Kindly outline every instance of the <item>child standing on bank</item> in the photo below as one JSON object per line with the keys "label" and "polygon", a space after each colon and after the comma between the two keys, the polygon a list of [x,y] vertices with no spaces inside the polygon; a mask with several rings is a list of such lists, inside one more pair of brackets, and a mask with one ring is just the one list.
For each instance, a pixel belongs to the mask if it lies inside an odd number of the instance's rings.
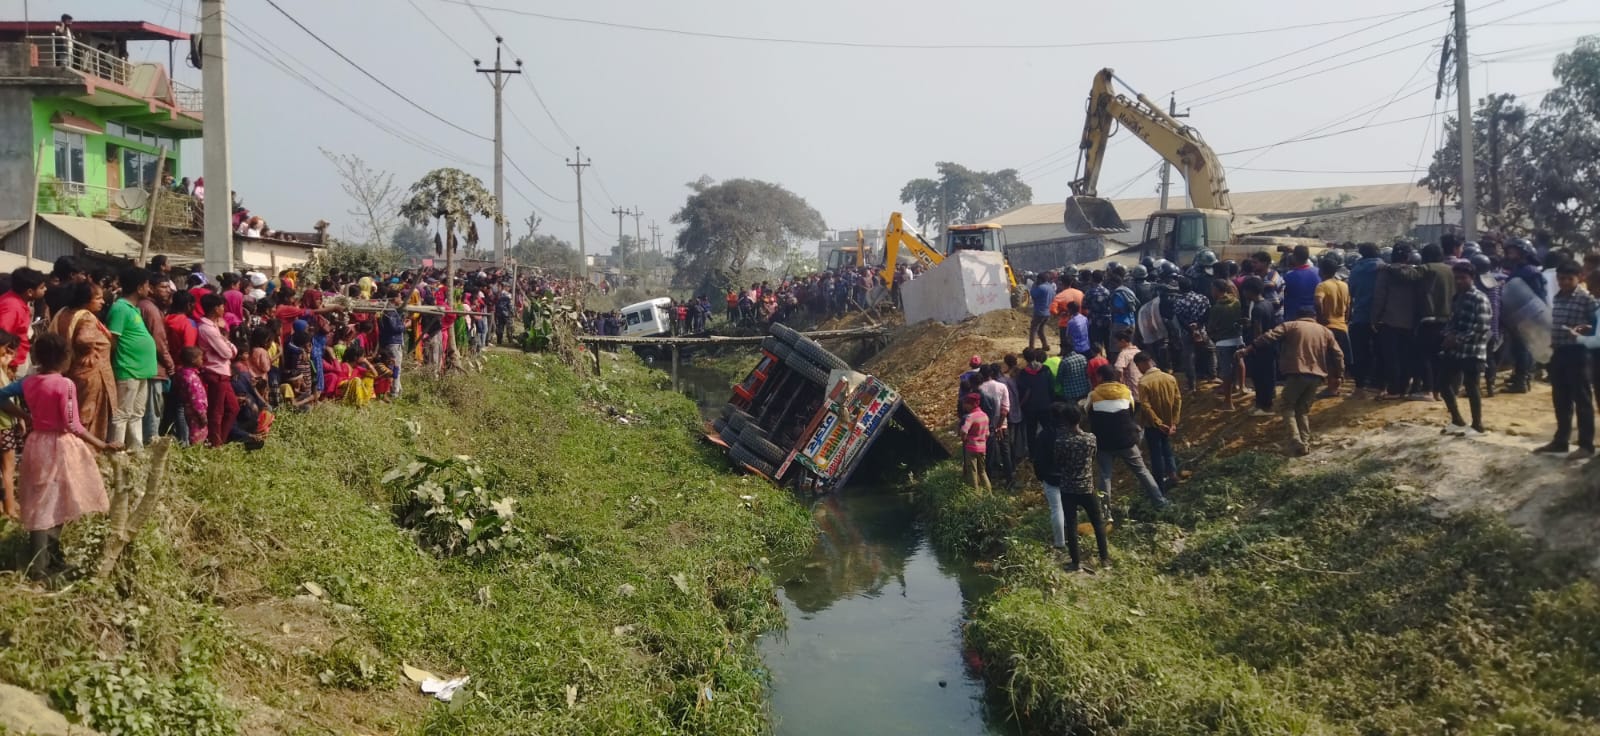
{"label": "child standing on bank", "polygon": [[[20,519],[20,511],[17,500],[15,474],[17,463],[17,453],[22,449],[24,436],[20,424],[9,414],[0,413],[0,486],[3,490],[3,515],[13,519]],[[13,333],[0,331],[0,383],[9,384],[12,380],[12,372],[8,365],[20,345],[20,338]],[[0,399],[10,404],[11,399]]]}
{"label": "child standing on bank", "polygon": [[977,393],[969,393],[962,398],[960,406],[962,417],[962,423],[959,430],[964,440],[964,473],[967,480],[975,489],[988,493],[992,491],[986,469],[986,459],[987,441],[990,428],[990,418],[979,408],[980,398]]}
{"label": "child standing on bank", "polygon": [[33,552],[27,570],[31,578],[42,579],[65,569],[59,538],[64,525],[87,514],[108,512],[109,503],[94,452],[120,451],[120,443],[107,443],[88,431],[80,421],[75,384],[61,374],[70,360],[66,341],[55,333],[44,333],[35,340],[31,353],[38,372],[23,379],[21,389],[27,411],[6,404],[5,411],[29,423],[31,429],[23,449],[18,489],[23,526],[30,534]]}

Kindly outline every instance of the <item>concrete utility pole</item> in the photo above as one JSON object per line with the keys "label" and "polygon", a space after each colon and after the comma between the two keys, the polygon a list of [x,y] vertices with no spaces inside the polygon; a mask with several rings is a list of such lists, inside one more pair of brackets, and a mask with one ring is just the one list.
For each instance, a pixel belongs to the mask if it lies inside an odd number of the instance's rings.
{"label": "concrete utility pole", "polygon": [[495,66],[491,69],[482,68],[478,61],[474,60],[475,70],[481,74],[492,75],[491,82],[494,89],[494,192],[502,217],[495,224],[494,241],[496,265],[505,266],[507,224],[503,222],[505,206],[504,191],[503,118],[503,89],[510,76],[521,73],[520,69],[523,63],[520,59],[515,60],[516,69],[502,69],[501,57],[503,38],[496,36]]}
{"label": "concrete utility pole", "polygon": [[[1164,160],[1161,165],[1160,210],[1168,209],[1170,187],[1171,163]],[[1175,100],[1175,93],[1169,97],[1169,114],[1175,118],[1188,118],[1190,113],[1177,114]]]}
{"label": "concrete utility pole", "polygon": [[618,243],[615,255],[618,260],[618,268],[621,279],[625,282],[625,275],[626,268],[623,227],[623,218],[635,214],[626,208],[614,208],[611,213],[617,215],[618,221]]}
{"label": "concrete utility pole", "polygon": [[581,278],[587,281],[589,277],[585,240],[585,219],[583,203],[582,170],[592,165],[591,160],[584,159],[581,153],[581,147],[576,147],[575,152],[576,159],[566,159],[566,165],[575,170],[577,189],[578,228],[578,244],[580,255],[579,269]]}
{"label": "concrete utility pole", "polygon": [[652,242],[655,250],[658,254],[661,253],[660,240],[660,229],[654,220],[650,228],[652,232]]}
{"label": "concrete utility pole", "polygon": [[1468,241],[1476,241],[1477,199],[1477,187],[1475,167],[1475,143],[1473,111],[1473,101],[1470,90],[1470,67],[1467,40],[1466,0],[1455,0],[1454,6],[1458,111],[1458,126],[1460,142],[1462,238]]}
{"label": "concrete utility pole", "polygon": [[[643,213],[641,209],[636,205],[632,214],[636,221],[636,230],[635,247],[641,254],[645,252],[640,230],[640,219]],[[640,264],[642,267],[643,260],[641,255]]]}
{"label": "concrete utility pole", "polygon": [[204,270],[214,278],[234,269],[234,250],[232,220],[232,195],[228,116],[224,0],[201,0],[202,33],[203,139],[203,170],[208,198],[204,207]]}

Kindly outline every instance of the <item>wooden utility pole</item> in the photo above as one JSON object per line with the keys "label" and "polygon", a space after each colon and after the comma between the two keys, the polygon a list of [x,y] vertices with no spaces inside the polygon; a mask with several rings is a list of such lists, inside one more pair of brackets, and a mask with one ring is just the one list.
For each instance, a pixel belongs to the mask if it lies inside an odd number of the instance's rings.
{"label": "wooden utility pole", "polygon": [[168,150],[163,145],[159,150],[158,166],[150,194],[146,204],[146,219],[138,264],[142,266],[148,263],[148,253],[153,234],[154,226],[160,194],[164,188],[163,181]]}
{"label": "wooden utility pole", "polygon": [[520,74],[523,62],[519,59],[515,60],[516,69],[503,69],[501,61],[503,37],[496,36],[495,65],[492,69],[482,68],[477,59],[473,60],[477,73],[489,75],[494,89],[494,192],[501,215],[494,224],[495,263],[504,267],[506,256],[506,238],[507,226],[505,217],[503,131],[503,89],[511,75]]}
{"label": "wooden utility pole", "polygon": [[[1168,209],[1169,201],[1171,170],[1170,162],[1163,160],[1161,167],[1160,202],[1160,209],[1164,210]],[[1190,113],[1177,114],[1176,109],[1174,92],[1169,99],[1169,115],[1175,118],[1188,118]]]}
{"label": "wooden utility pole", "polygon": [[201,0],[200,7],[203,40],[201,60],[203,87],[203,168],[208,200],[204,202],[204,270],[213,277],[233,270],[234,247],[232,221],[232,194],[227,95],[228,91],[225,31],[224,0]]}
{"label": "wooden utility pole", "polygon": [[1468,241],[1476,240],[1477,196],[1473,102],[1470,89],[1470,65],[1469,61],[1466,0],[1454,0],[1456,73],[1458,106],[1458,126],[1460,142],[1462,239]]}
{"label": "wooden utility pole", "polygon": [[578,220],[578,245],[580,254],[579,269],[581,278],[587,283],[589,277],[588,266],[586,256],[585,233],[585,216],[584,212],[582,178],[583,169],[592,165],[591,160],[584,159],[581,153],[581,147],[576,147],[575,155],[577,159],[566,159],[566,165],[574,170],[576,175],[576,181]]}

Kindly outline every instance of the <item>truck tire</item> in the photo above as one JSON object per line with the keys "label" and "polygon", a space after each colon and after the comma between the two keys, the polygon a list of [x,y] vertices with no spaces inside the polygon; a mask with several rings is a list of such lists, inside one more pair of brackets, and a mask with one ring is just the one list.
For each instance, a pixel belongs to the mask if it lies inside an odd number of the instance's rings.
{"label": "truck tire", "polygon": [[729,451],[729,458],[737,465],[752,468],[770,478],[776,475],[776,471],[773,465],[755,455],[747,448],[741,445],[732,445]]}
{"label": "truck tire", "polygon": [[771,352],[781,361],[787,361],[793,352],[791,345],[779,342]]}
{"label": "truck tire", "polygon": [[790,355],[785,361],[785,365],[807,380],[820,385],[826,386],[829,374],[828,370],[796,353]]}
{"label": "truck tire", "polygon": [[739,435],[739,444],[751,451],[754,455],[775,465],[781,463],[787,453],[769,439],[764,431],[755,424],[748,424]]}
{"label": "truck tire", "polygon": [[735,407],[731,414],[729,414],[727,424],[729,428],[736,432],[742,431],[746,424],[753,422],[753,417],[749,414]]}
{"label": "truck tire", "polygon": [[776,354],[778,350],[783,344],[774,336],[768,335],[761,343],[761,348],[766,351]]}
{"label": "truck tire", "polygon": [[725,427],[720,433],[720,437],[726,446],[731,448],[737,445],[739,441],[739,433],[734,430],[730,427]]}
{"label": "truck tire", "polygon": [[727,427],[727,423],[725,419],[720,418],[713,420],[712,427],[714,433],[721,434]]}
{"label": "truck tire", "polygon": [[774,322],[769,329],[770,334],[783,343],[792,345],[801,340],[801,335],[795,330],[782,323]]}
{"label": "truck tire", "polygon": [[818,365],[832,369],[845,370],[850,370],[849,364],[826,350],[820,344],[808,339],[803,338],[794,344],[792,352],[797,353]]}

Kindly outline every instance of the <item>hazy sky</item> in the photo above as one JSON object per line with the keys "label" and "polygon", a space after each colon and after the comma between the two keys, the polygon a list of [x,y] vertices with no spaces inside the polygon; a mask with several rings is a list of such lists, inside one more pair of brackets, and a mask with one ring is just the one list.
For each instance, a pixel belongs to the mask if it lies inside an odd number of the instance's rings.
{"label": "hazy sky", "polygon": [[[1439,116],[1381,125],[1446,109],[1432,97],[1439,41],[1450,29],[1448,3],[1145,0],[1137,3],[810,0],[804,3],[755,3],[732,0],[472,0],[524,63],[525,78],[507,86],[506,152],[552,199],[507,167],[507,214],[518,223],[537,206],[547,231],[577,241],[573,172],[563,165],[576,141],[594,164],[584,178],[590,253],[610,247],[617,232],[613,206],[637,207],[667,232],[692,179],[751,177],[780,183],[809,201],[833,228],[882,227],[907,179],[932,175],[934,161],[949,160],[980,169],[1020,168],[1041,204],[1067,195],[1091,76],[1106,65],[1139,91],[1164,101],[1170,91],[1219,153],[1372,124],[1367,130],[1223,157],[1233,191],[1408,181],[1436,145]],[[343,233],[349,205],[319,147],[359,155],[407,185],[432,168],[461,165],[391,136],[246,50],[265,51],[374,118],[472,163],[464,168],[490,182],[492,145],[431,119],[338,59],[261,0],[228,0],[227,13],[244,32],[229,29],[234,182],[247,205],[277,227],[301,231],[323,217]],[[451,122],[487,136],[493,129],[491,89],[471,60],[493,58],[494,35],[462,0],[276,0],[280,5],[382,80]],[[1471,0],[1474,96],[1491,91],[1538,94],[1552,86],[1550,63],[1583,34],[1600,32],[1600,9],[1587,0]],[[138,19],[196,32],[198,0],[30,0],[34,19],[71,12],[81,20]],[[714,34],[926,46],[1116,44],[1070,48],[865,48],[717,39],[540,19],[495,8]],[[1154,154],[1135,143],[1110,149],[1101,193],[1148,197],[1155,192]],[[1128,42],[1304,26],[1248,35],[1147,43]],[[166,44],[142,44],[132,56],[166,60]],[[198,146],[189,147],[185,175],[200,175]],[[199,71],[180,67],[177,79],[199,86]]]}

